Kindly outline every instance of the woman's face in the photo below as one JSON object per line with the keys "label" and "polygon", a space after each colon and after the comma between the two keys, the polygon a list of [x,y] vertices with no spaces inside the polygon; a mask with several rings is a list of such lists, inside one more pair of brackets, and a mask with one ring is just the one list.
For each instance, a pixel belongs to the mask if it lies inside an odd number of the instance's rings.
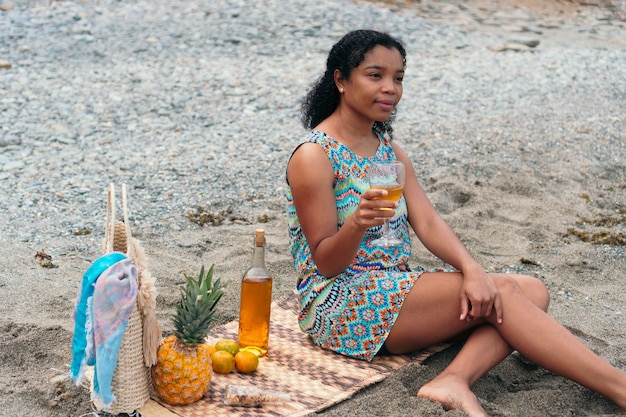
{"label": "woman's face", "polygon": [[339,89],[343,88],[340,105],[345,106],[362,117],[374,121],[382,122],[388,119],[402,97],[403,87],[404,68],[402,56],[397,49],[378,45],[366,54],[363,61],[352,71],[349,79],[338,79]]}

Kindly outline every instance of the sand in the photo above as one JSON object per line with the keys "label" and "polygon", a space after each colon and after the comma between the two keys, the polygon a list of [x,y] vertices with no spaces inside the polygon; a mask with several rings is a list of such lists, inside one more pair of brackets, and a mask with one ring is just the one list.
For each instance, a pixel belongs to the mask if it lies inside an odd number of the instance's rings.
{"label": "sand", "polygon": [[[553,295],[549,312],[606,360],[626,371],[626,298],[624,294],[626,190],[625,80],[622,76],[620,84],[606,84],[616,97],[607,108],[597,108],[596,103],[566,103],[550,98],[551,108],[541,113],[555,129],[539,132],[503,117],[493,117],[477,141],[484,151],[451,164],[419,172],[428,194],[477,259],[490,271],[522,272],[542,278]],[[0,249],[0,416],[79,416],[91,412],[88,391],[61,380],[70,362],[73,326],[71,311],[82,274],[99,253],[103,231],[97,229],[92,235],[82,237],[78,248],[52,258],[55,268],[45,268],[35,261],[37,251],[73,245],[57,237],[48,239],[44,248],[4,237]],[[285,214],[278,210],[265,221],[236,221],[218,225],[192,226],[182,229],[134,230],[145,248],[159,289],[158,316],[165,332],[171,331],[170,316],[185,274],[197,274],[201,265],[216,264],[219,275],[232,283],[219,308],[222,323],[236,319],[238,308],[238,280],[250,263],[252,237],[256,227],[267,230],[267,263],[275,278],[274,299],[292,291],[295,279],[288,249]],[[493,416],[564,416],[619,415],[616,407],[603,398],[567,380],[511,356],[475,384],[475,391],[486,410]],[[455,354],[454,347],[429,359],[423,366],[409,366],[321,415],[329,416],[363,416],[458,415],[414,396],[421,385],[442,370]],[[581,6],[571,2],[507,2],[422,2],[415,6],[433,21],[447,20],[470,31],[497,29],[468,15],[464,5],[479,13],[502,19],[521,10],[558,21],[586,22],[588,28],[597,21],[598,5]],[[623,56],[626,49],[614,32],[594,36],[567,25],[543,30],[542,41],[610,49]],[[443,130],[452,138],[480,136],[480,132],[468,131],[461,122],[451,123]],[[420,132],[424,142],[408,147],[415,157],[420,149],[435,153],[427,132]],[[420,249],[416,241],[415,262],[437,267],[440,263]],[[398,124],[398,141],[414,132]],[[131,214],[147,202],[131,200]],[[388,8],[406,7],[405,2],[387,1]],[[604,232],[610,239],[602,243],[594,232]],[[282,200],[270,201],[271,209],[281,208]],[[625,35],[624,25],[612,29]],[[444,150],[446,141],[436,143]]]}

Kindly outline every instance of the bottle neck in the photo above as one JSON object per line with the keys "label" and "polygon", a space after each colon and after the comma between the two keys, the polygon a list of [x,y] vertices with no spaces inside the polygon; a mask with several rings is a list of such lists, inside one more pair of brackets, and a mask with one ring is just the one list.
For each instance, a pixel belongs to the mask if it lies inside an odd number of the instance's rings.
{"label": "bottle neck", "polygon": [[265,250],[264,246],[255,246],[254,248],[253,259],[253,268],[261,268],[265,269]]}

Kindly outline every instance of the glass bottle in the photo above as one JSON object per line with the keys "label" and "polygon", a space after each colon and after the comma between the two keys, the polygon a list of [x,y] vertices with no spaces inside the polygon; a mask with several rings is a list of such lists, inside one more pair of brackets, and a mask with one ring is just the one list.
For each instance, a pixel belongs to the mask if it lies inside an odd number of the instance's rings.
{"label": "glass bottle", "polygon": [[241,288],[238,342],[241,347],[250,346],[256,346],[264,349],[268,349],[271,304],[272,298],[272,279],[265,265],[265,233],[263,229],[257,229],[255,235],[253,261],[252,267],[243,275]]}
{"label": "glass bottle", "polygon": [[253,407],[259,407],[266,403],[289,402],[291,399],[290,394],[276,391],[262,390],[254,386],[240,386],[228,385],[225,392],[224,401],[225,404],[234,406]]}

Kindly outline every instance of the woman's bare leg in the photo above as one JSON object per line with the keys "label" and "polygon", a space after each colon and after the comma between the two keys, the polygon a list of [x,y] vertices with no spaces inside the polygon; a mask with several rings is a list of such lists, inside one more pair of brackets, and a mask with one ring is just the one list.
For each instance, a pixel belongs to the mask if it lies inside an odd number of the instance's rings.
{"label": "woman's bare leg", "polygon": [[493,326],[487,324],[480,326],[473,331],[453,361],[435,378],[420,388],[417,396],[438,402],[447,410],[454,409],[462,410],[471,417],[487,415],[471,390],[473,383],[495,366],[512,352],[512,348],[508,345]]}
{"label": "woman's bare leg", "polygon": [[441,403],[444,407],[461,409],[471,416],[483,416],[487,415],[470,389],[473,383],[508,355],[514,349],[543,367],[577,382],[607,397],[616,403],[622,410],[626,410],[626,375],[597,356],[561,325],[545,313],[548,302],[548,294],[543,285],[534,278],[493,275],[503,299],[504,319],[503,324],[497,324],[494,317],[468,322],[462,322],[458,320],[459,308],[460,274],[430,273],[421,277],[405,302],[403,309],[387,341],[387,348],[394,353],[422,348],[449,338],[468,329],[475,328],[455,359],[440,375],[420,389],[419,395]]}
{"label": "woman's bare leg", "polygon": [[553,318],[537,307],[504,276],[498,276],[498,286],[501,292],[506,295],[507,305],[502,304],[506,322],[498,325],[493,317],[487,319],[495,327],[506,341],[521,354],[544,368],[578,383],[606,397],[619,406],[622,411],[626,413],[626,373],[611,365],[592,351],[570,332]]}
{"label": "woman's bare leg", "polygon": [[457,356],[443,372],[419,390],[417,395],[440,403],[445,410],[460,409],[471,417],[488,416],[470,388],[473,383],[511,353],[512,349],[495,328],[481,320],[459,321],[460,306],[459,297],[462,278],[460,274],[438,273],[425,273],[419,279],[403,305],[402,310],[386,342],[387,349],[397,353],[406,352],[426,347],[447,340],[460,333],[473,329]]}
{"label": "woman's bare leg", "polygon": [[[509,355],[514,350],[503,338],[495,327],[490,324],[482,324],[471,333],[459,353],[446,369],[438,376],[419,390],[418,396],[442,403],[445,408],[456,408],[465,409],[467,414],[471,416],[482,416],[486,414],[471,391],[470,388],[475,382]],[[519,276],[515,277],[523,293],[538,307],[544,311],[548,311],[549,295],[543,283],[531,277]],[[457,400],[458,404],[444,404],[455,400],[450,395],[450,387],[455,387],[453,392],[470,392],[471,396],[466,394],[466,398],[462,401]],[[468,410],[468,403],[474,408]]]}

